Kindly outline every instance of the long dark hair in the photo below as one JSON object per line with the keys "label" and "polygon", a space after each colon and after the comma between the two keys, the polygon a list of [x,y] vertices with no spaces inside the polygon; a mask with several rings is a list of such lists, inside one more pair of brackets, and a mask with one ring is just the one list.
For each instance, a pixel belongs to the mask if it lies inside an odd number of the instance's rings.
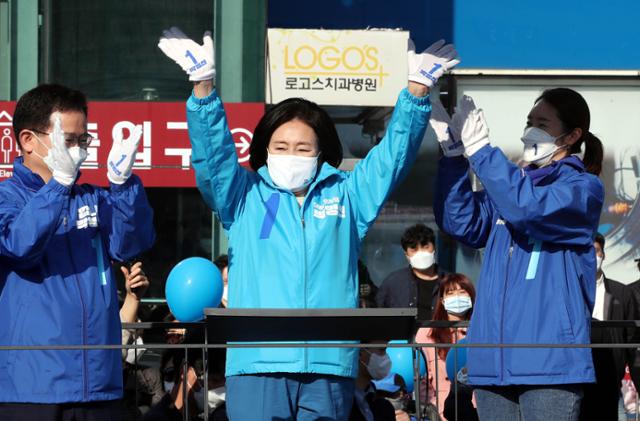
{"label": "long dark hair", "polygon": [[255,129],[250,148],[250,165],[253,170],[257,170],[266,164],[267,156],[267,148],[274,131],[283,124],[295,119],[299,119],[313,129],[318,139],[318,147],[320,154],[320,160],[336,168],[340,165],[343,157],[343,150],[334,124],[327,112],[313,102],[300,98],[290,98],[279,103],[272,107],[263,115]]}
{"label": "long dark hair", "polygon": [[[448,314],[444,307],[443,300],[446,293],[453,290],[458,286],[468,293],[471,299],[472,303],[475,303],[475,298],[476,294],[475,289],[470,279],[463,274],[457,273],[453,273],[445,276],[439,286],[438,298],[434,313],[432,320],[437,321],[444,321],[448,320]],[[453,343],[454,338],[450,328],[432,328],[429,337],[433,339],[436,343]],[[441,359],[445,359],[448,352],[449,348],[439,348],[438,355]],[[472,307],[464,316],[463,320],[470,320],[473,311]]]}
{"label": "long dark hair", "polygon": [[583,161],[587,172],[595,175],[599,175],[602,167],[603,153],[603,146],[601,141],[589,131],[590,125],[590,112],[587,104],[583,97],[577,92],[568,88],[555,88],[546,90],[536,99],[536,103],[542,100],[553,107],[556,111],[558,117],[563,124],[565,131],[568,132],[579,127],[582,131],[582,137],[570,147],[569,154],[580,153],[582,143],[586,144]]}

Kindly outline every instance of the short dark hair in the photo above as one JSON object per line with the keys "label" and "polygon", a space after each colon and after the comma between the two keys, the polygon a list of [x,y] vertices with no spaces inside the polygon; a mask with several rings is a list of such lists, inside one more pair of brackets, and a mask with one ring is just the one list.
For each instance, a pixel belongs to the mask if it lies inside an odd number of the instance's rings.
{"label": "short dark hair", "polygon": [[598,243],[603,251],[604,251],[605,245],[605,239],[603,235],[601,233],[597,232],[594,237],[594,242]]}
{"label": "short dark hair", "polygon": [[228,255],[227,254],[222,254],[215,258],[213,262],[217,267],[221,272],[225,267],[229,266],[229,262]]}
{"label": "short dark hair", "polygon": [[425,246],[430,243],[435,246],[436,239],[434,231],[430,228],[423,224],[419,223],[410,227],[405,230],[401,239],[401,243],[402,247],[405,251],[409,248],[415,248],[419,246]]}
{"label": "short dark hair", "polygon": [[252,169],[256,171],[267,163],[267,148],[274,131],[283,124],[296,119],[300,120],[312,128],[317,136],[321,162],[326,162],[330,165],[337,168],[343,160],[343,150],[334,124],[327,112],[315,103],[301,98],[292,98],[282,101],[269,109],[260,120],[255,128],[250,148],[250,164]]}
{"label": "short dark hair", "polygon": [[53,112],[79,111],[88,116],[87,98],[82,92],[56,84],[41,84],[22,95],[17,102],[13,118],[13,130],[20,149],[22,149],[19,139],[19,135],[22,130],[29,129],[41,131],[46,131],[50,125],[50,117]]}

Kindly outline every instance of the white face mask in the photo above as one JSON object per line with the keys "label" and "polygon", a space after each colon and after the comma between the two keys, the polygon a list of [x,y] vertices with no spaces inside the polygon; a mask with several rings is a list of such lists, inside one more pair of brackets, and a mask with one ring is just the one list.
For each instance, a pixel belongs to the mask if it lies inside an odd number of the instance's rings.
{"label": "white face mask", "polygon": [[222,296],[223,300],[228,301],[228,285],[224,285],[223,290],[223,294]]}
{"label": "white face mask", "polygon": [[596,256],[596,266],[597,272],[600,272],[602,268],[603,258],[597,255]]}
{"label": "white face mask", "polygon": [[423,270],[428,268],[432,266],[435,262],[435,252],[430,252],[422,250],[417,252],[412,256],[408,258],[411,266],[415,269],[419,270]]}
{"label": "white face mask", "polygon": [[88,155],[88,153],[86,149],[81,148],[78,146],[73,146],[67,149],[71,157],[75,164],[79,167],[86,159]]}
{"label": "white face mask", "polygon": [[[88,151],[76,145],[68,148],[68,151],[71,157],[74,162],[78,167],[87,159],[88,155]],[[43,157],[34,151],[35,155],[39,157],[46,163],[49,155],[50,148],[45,144],[41,140],[35,133],[31,132],[35,136],[37,140],[42,146],[46,148],[48,152],[47,156]]]}
{"label": "white face mask", "polygon": [[564,136],[564,134],[556,137],[553,137],[543,130],[535,127],[528,127],[525,130],[521,140],[524,143],[523,160],[531,164],[535,164],[539,167],[543,167],[549,164],[557,151],[566,148],[566,145],[558,146],[555,143],[556,140]]}
{"label": "white face mask", "polygon": [[369,374],[373,380],[380,380],[384,378],[389,375],[391,368],[392,363],[390,358],[387,354],[381,355],[368,351],[370,355],[370,359],[366,367]]}
{"label": "white face mask", "polygon": [[444,298],[443,302],[445,310],[450,314],[457,316],[461,316],[468,312],[472,308],[472,304],[471,297],[467,295],[457,295]]}
{"label": "white face mask", "polygon": [[281,188],[289,190],[295,193],[300,191],[307,187],[313,180],[315,176],[317,168],[318,157],[308,157],[293,155],[286,155],[272,154],[268,153],[267,163],[269,174],[275,185]]}

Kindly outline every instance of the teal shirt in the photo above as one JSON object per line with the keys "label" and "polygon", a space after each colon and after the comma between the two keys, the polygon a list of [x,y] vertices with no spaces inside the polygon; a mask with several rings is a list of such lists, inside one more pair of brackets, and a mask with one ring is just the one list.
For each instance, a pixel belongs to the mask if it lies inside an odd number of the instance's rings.
{"label": "teal shirt", "polygon": [[[385,136],[351,172],[341,171],[325,163],[320,167],[301,207],[291,191],[278,188],[272,181],[266,166],[253,173],[238,165],[234,144],[222,104],[215,91],[210,96],[200,99],[191,96],[187,102],[187,116],[192,149],[192,159],[198,187],[207,203],[217,215],[228,235],[230,260],[228,301],[231,308],[356,308],[358,295],[357,262],[362,241],[390,193],[407,174],[418,152],[429,118],[431,107],[428,97],[416,98],[405,89],[400,94]],[[255,348],[251,349],[229,349],[227,357],[227,375],[285,372],[294,373],[314,373],[352,377],[357,376],[357,350],[349,348]]]}

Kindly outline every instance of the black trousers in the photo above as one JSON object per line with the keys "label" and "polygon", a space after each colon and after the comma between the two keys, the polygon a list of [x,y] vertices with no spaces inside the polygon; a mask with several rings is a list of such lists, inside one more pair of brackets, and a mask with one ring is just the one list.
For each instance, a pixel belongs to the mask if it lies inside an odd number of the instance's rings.
{"label": "black trousers", "polygon": [[616,421],[618,418],[618,407],[620,396],[621,382],[616,373],[616,367],[613,353],[611,349],[599,348],[593,348],[592,353],[596,377],[596,383],[584,385],[584,396],[581,403],[580,421]]}
{"label": "black trousers", "polygon": [[16,403],[0,403],[0,420],[7,421],[26,421],[30,420],[43,421],[120,421],[122,418],[122,407],[120,399],[111,401],[101,401],[82,403],[46,404]]}

